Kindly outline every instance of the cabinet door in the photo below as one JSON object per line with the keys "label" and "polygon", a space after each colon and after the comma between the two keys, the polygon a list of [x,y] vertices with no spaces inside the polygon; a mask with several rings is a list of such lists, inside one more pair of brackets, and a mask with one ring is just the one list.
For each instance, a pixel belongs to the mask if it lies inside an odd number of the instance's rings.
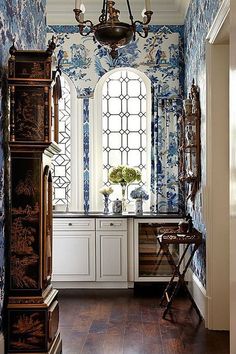
{"label": "cabinet door", "polygon": [[53,281],[95,281],[95,231],[70,231],[55,231],[54,234],[53,272]]}
{"label": "cabinet door", "polygon": [[127,231],[98,231],[96,234],[96,281],[127,281]]}

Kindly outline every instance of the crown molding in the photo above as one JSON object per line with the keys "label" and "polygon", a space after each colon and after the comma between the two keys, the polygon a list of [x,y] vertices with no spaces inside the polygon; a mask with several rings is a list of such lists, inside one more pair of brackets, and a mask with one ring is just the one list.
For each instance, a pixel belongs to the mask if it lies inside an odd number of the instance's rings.
{"label": "crown molding", "polygon": [[[74,14],[70,12],[57,11],[57,12],[50,13],[52,12],[47,12],[47,25],[78,25],[74,17]],[[155,15],[153,16],[150,24],[157,25],[183,25],[184,23],[183,16],[177,12],[175,13],[164,12],[160,15]],[[93,15],[94,14],[89,15],[87,12],[87,18],[91,20],[96,24],[98,22],[98,18]],[[139,19],[141,20],[140,16],[136,16],[139,15],[134,13],[133,11],[133,15],[135,19]]]}
{"label": "crown molding", "polygon": [[[152,5],[153,15],[151,23],[158,25],[168,24],[179,25],[183,24],[188,6],[190,0],[156,0],[152,1]],[[74,17],[73,8],[74,10],[74,0],[67,0],[66,2],[62,0],[47,0],[47,25],[78,25]],[[85,0],[86,6],[86,12],[87,18],[91,19],[96,24],[98,20],[98,14],[100,13],[101,5],[102,4],[101,0],[95,0],[87,2]],[[132,6],[132,12],[135,19],[141,19],[141,13],[144,6],[144,0],[136,0]],[[119,9],[121,13],[120,18],[124,21],[128,21],[127,11],[127,7],[125,1],[122,2],[122,8],[119,3]]]}
{"label": "crown molding", "polygon": [[180,14],[182,15],[183,20],[184,22],[189,6],[191,0],[175,0],[176,5]]}
{"label": "crown molding", "polygon": [[220,7],[218,11],[211,27],[208,33],[206,38],[210,44],[213,44],[215,42],[218,35],[221,29],[224,24],[227,17],[230,11],[230,0],[223,0]]}

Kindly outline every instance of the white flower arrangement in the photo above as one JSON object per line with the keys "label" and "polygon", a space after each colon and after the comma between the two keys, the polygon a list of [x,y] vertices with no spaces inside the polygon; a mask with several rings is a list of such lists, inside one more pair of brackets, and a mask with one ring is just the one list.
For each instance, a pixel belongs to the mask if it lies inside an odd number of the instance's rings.
{"label": "white flower arrangement", "polygon": [[113,194],[113,188],[111,187],[105,187],[107,186],[103,187],[98,191],[105,196],[109,196],[112,192]]}

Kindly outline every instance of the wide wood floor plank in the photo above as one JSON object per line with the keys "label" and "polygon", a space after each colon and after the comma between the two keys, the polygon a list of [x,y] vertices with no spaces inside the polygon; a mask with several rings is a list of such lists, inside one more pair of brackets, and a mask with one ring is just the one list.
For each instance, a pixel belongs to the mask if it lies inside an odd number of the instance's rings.
{"label": "wide wood floor plank", "polygon": [[210,331],[205,329],[203,321],[199,322],[198,317],[186,298],[180,297],[176,299],[172,310],[166,320],[162,319],[163,308],[159,308],[160,296],[157,292],[149,291],[148,287],[138,293],[131,290],[64,290],[59,292],[60,314],[60,327],[63,343],[63,354],[229,354],[229,333],[225,331]]}

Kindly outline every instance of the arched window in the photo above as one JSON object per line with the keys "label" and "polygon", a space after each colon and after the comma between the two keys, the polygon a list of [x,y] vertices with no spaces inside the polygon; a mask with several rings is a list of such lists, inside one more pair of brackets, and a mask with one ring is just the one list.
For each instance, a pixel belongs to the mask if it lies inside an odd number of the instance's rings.
{"label": "arched window", "polygon": [[[150,183],[151,127],[151,84],[149,79],[142,73],[136,70],[128,68],[116,69],[103,76],[96,87],[94,107],[94,118],[92,123],[93,133],[93,138],[91,142],[93,149],[91,165],[92,176],[91,191],[91,205],[94,210],[102,210],[102,196],[99,197],[99,189],[104,185],[110,185],[108,177],[112,167],[119,165],[126,165],[138,168],[142,174],[142,181],[140,184],[149,191]],[[119,185],[112,185],[114,192],[111,199],[121,198],[121,190]],[[127,197],[130,202],[130,194],[131,190],[138,186],[133,184],[128,187]],[[148,202],[145,209],[149,209]]]}
{"label": "arched window", "polygon": [[59,146],[61,150],[60,154],[55,156],[53,162],[53,186],[54,184],[53,193],[53,201],[54,205],[65,205],[70,203],[71,195],[71,92],[70,87],[67,81],[64,77],[61,77],[62,93],[62,97],[59,101]]}
{"label": "arched window", "polygon": [[59,154],[54,157],[52,169],[53,179],[53,203],[56,209],[65,209],[68,205],[71,210],[83,210],[83,192],[79,186],[82,186],[83,175],[81,158],[77,158],[83,154],[82,143],[77,143],[82,141],[82,121],[80,111],[80,106],[74,85],[70,79],[63,75],[61,77],[62,93],[62,97],[59,101],[59,140],[58,144],[61,150]]}

